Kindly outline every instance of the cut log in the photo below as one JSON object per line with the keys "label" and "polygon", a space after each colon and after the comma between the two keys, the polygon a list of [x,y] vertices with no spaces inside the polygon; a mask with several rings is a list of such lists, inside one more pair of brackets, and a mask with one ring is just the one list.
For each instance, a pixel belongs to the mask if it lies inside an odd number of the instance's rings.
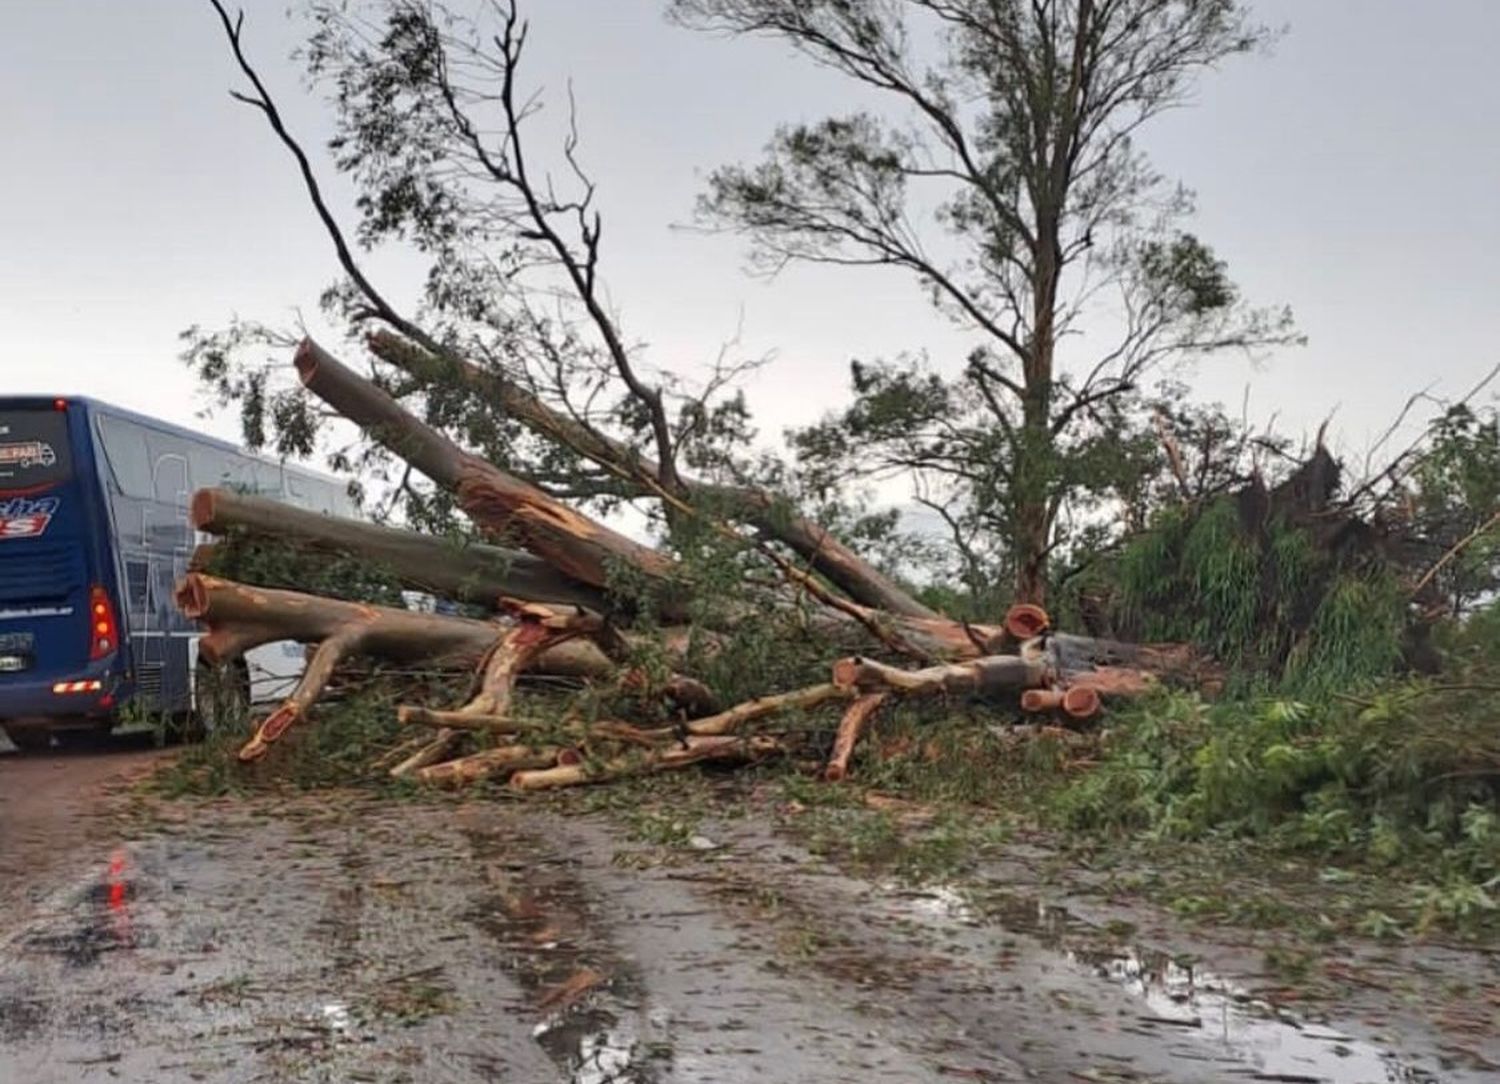
{"label": "cut log", "polygon": [[546,769],[517,772],[510,780],[512,787],[527,791],[553,789],[619,778],[626,776],[671,770],[710,760],[750,760],[763,758],[781,751],[780,743],[766,736],[742,738],[731,735],[691,736],[681,745],[633,757],[622,757],[596,765],[580,763]]}
{"label": "cut log", "polygon": [[317,645],[341,633],[355,636],[349,651],[400,661],[423,660],[434,665],[454,664],[469,668],[492,647],[501,632],[496,625],[483,621],[368,605],[277,589],[253,587],[192,572],[179,583],[175,597],[180,610],[209,630],[199,641],[199,654],[211,663],[226,661],[262,644],[288,640]]}
{"label": "cut log", "polygon": [[240,751],[241,760],[257,760],[292,726],[303,718],[324,690],[336,664],[353,655],[373,655],[396,660],[422,659],[434,663],[469,663],[489,650],[498,637],[498,629],[484,622],[377,607],[285,591],[250,587],[191,572],[177,587],[176,600],[181,612],[209,629],[199,641],[199,655],[212,664],[225,661],[263,644],[289,639],[318,646],[292,694],[277,707]]}
{"label": "cut log", "polygon": [[906,695],[959,694],[964,695],[989,695],[1045,686],[1049,679],[1048,669],[1043,663],[1020,656],[996,655],[970,661],[910,671],[860,657],[843,658],[833,665],[832,681],[836,687],[861,693],[890,692]]}
{"label": "cut log", "polygon": [[824,772],[824,778],[830,782],[840,782],[848,775],[848,765],[857,742],[870,721],[888,697],[888,693],[875,693],[859,697],[851,704],[844,714],[837,732],[833,749]]}
{"label": "cut log", "polygon": [[[489,622],[350,602],[284,590],[252,587],[192,572],[179,583],[175,599],[182,612],[208,629],[199,641],[199,655],[211,663],[225,662],[263,644],[289,640],[318,646],[292,694],[275,709],[240,752],[242,760],[258,759],[292,726],[307,716],[339,662],[360,654],[399,662],[421,660],[426,666],[471,669],[482,660],[494,662],[497,644],[508,636],[519,635],[523,643],[512,661],[495,662],[471,714],[503,715],[509,700],[499,698],[498,689],[523,669],[586,677],[606,677],[615,673],[615,664],[589,641],[573,640],[578,622],[589,623],[594,619],[562,614],[549,619],[562,627],[549,627],[540,617],[507,630]],[[432,749],[452,749],[458,735],[449,733],[433,739],[428,750],[418,752],[416,768],[434,762]],[[398,766],[403,775],[415,770],[410,760]],[[684,643],[686,634],[668,636],[668,643]],[[542,630],[519,634],[521,628]]]}
{"label": "cut log", "polygon": [[419,782],[448,787],[463,787],[499,775],[521,770],[549,768],[557,763],[560,751],[556,748],[511,745],[483,751],[415,771],[412,776]]}
{"label": "cut log", "polygon": [[471,454],[405,410],[393,397],[345,366],[308,338],[300,346],[293,361],[305,387],[437,484],[455,494],[460,507],[476,525],[503,540],[520,546],[574,580],[599,589],[608,587],[611,564],[620,563],[660,590],[665,613],[683,613],[678,586],[674,583],[675,563],[667,556],[593,520],[528,483]]}
{"label": "cut log", "polygon": [[1076,671],[1068,675],[1066,679],[1070,688],[1085,686],[1092,689],[1102,697],[1123,698],[1144,696],[1161,685],[1153,674],[1130,668],[1105,666],[1089,671]]}
{"label": "cut log", "polygon": [[1061,707],[1064,713],[1076,721],[1085,721],[1096,717],[1102,709],[1102,703],[1098,692],[1093,688],[1086,685],[1074,685],[1064,691],[1061,703]]}
{"label": "cut log", "polygon": [[399,779],[406,778],[421,770],[448,759],[457,748],[462,738],[462,734],[458,730],[441,730],[430,740],[411,755],[390,770],[390,777]]}
{"label": "cut log", "polygon": [[[410,587],[450,599],[493,607],[501,596],[603,609],[604,593],[568,578],[532,554],[479,543],[465,544],[352,519],[298,509],[275,501],[217,487],[195,492],[190,507],[195,528],[222,536],[236,531],[321,552],[351,555],[381,567]],[[204,568],[211,553],[195,554],[194,564]]]}
{"label": "cut log", "polygon": [[1079,674],[1113,669],[1134,670],[1161,680],[1201,687],[1212,686],[1222,681],[1222,667],[1189,644],[1137,644],[1052,632],[1046,638],[1046,646],[1056,669],[1066,683],[1073,683]]}
{"label": "cut log", "polygon": [[685,727],[690,734],[698,736],[717,736],[729,734],[748,722],[792,711],[805,711],[832,701],[850,699],[853,694],[849,690],[830,684],[824,684],[760,698],[745,702],[718,714],[689,722]]}
{"label": "cut log", "polygon": [[1050,617],[1042,607],[1028,603],[1021,603],[1011,607],[1005,616],[1004,627],[1009,636],[1019,643],[1029,640],[1046,633],[1050,627]]}
{"label": "cut log", "polygon": [[[263,644],[286,640],[316,645],[347,626],[362,625],[358,653],[398,661],[419,661],[436,668],[470,669],[489,652],[502,632],[500,625],[473,619],[356,603],[281,589],[255,587],[192,572],[177,585],[176,602],[185,615],[205,626],[209,632],[199,640],[199,651],[208,662],[225,662]],[[575,639],[549,644],[532,662],[528,672],[571,678],[602,679],[617,672],[618,666],[591,640]],[[692,635],[688,629],[670,628],[661,632],[659,641],[671,658],[685,655]]]}
{"label": "cut log", "polygon": [[1059,689],[1027,689],[1021,694],[1020,703],[1021,710],[1028,713],[1037,713],[1060,710],[1063,704],[1064,692]]}

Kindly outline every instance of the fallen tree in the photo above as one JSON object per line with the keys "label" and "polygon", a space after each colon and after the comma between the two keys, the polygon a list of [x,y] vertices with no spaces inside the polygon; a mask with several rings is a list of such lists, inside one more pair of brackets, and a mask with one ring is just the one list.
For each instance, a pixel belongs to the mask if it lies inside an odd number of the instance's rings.
{"label": "fallen tree", "polygon": [[[221,488],[199,490],[192,499],[190,514],[195,529],[217,535],[245,534],[320,553],[351,556],[394,574],[409,586],[453,600],[493,607],[501,596],[601,609],[604,605],[602,593],[565,576],[539,558],[522,551],[473,542],[462,543],[339,516],[319,514],[269,499]],[[193,565],[201,569],[210,566],[212,551],[195,555]]]}
{"label": "fallen tree", "polygon": [[[669,394],[646,379],[603,294],[598,275],[600,222],[570,142],[564,154],[582,188],[574,197],[529,173],[520,129],[531,110],[513,84],[525,33],[513,4],[496,5],[492,34],[458,34],[403,6],[386,9],[391,37],[375,44],[360,20],[328,11],[313,73],[339,83],[341,160],[363,186],[361,242],[396,234],[433,253],[424,326],[392,305],[360,267],[305,155],[242,49],[242,21],[212,0],[249,89],[236,97],[259,111],[291,154],[348,281],[329,295],[372,354],[373,380],[304,338],[292,358],[298,384],[268,412],[279,422],[333,414],[355,425],[371,447],[429,481],[487,541],[455,553],[435,539],[324,518],[288,515],[217,491],[194,499],[195,521],[215,533],[240,532],[366,560],[409,584],[496,610],[495,621],[424,615],[189,575],[178,604],[208,627],[207,657],[225,659],[258,643],[293,638],[314,647],[305,677],[240,751],[256,760],[311,710],[336,668],[354,656],[431,661],[474,670],[473,692],[460,704],[405,703],[400,722],[432,732],[401,747],[390,771],[445,785],[507,776],[520,789],[550,788],[715,760],[752,760],[786,751],[796,743],[780,719],[839,706],[845,713],[826,775],[843,777],[860,736],[884,706],[906,698],[978,698],[1019,707],[1026,691],[1035,710],[1082,720],[1097,712],[1102,695],[1128,695],[1192,672],[1194,652],[1071,639],[1053,634],[1040,607],[1019,607],[995,625],[949,619],[773,490],[746,480],[778,477],[714,445],[739,427],[734,403],[717,416],[708,399],[725,374],[717,368],[702,395]],[[757,661],[771,668],[793,634],[817,652],[816,666],[747,692],[713,680],[714,667],[772,629]],[[565,671],[591,687],[539,724],[517,700],[519,677]],[[650,545],[585,512],[599,495],[646,504],[662,528],[662,545]],[[477,121],[468,93],[454,89],[449,51],[479,55],[502,78]],[[228,399],[237,394],[216,344],[200,354],[203,375]],[[238,387],[265,406],[265,380]]]}
{"label": "fallen tree", "polygon": [[[757,596],[763,608],[733,607],[720,615],[726,626],[705,631],[733,638],[736,624],[764,619],[765,608],[793,614],[830,644],[859,640],[887,657],[928,664],[913,670],[863,654],[835,660],[827,683],[759,697],[714,713],[714,693],[692,675],[674,674],[656,692],[680,717],[676,725],[643,726],[626,719],[563,719],[553,741],[534,742],[536,727],[511,712],[516,681],[524,671],[558,674],[622,688],[644,684],[626,658],[643,639],[613,624],[640,616],[618,605],[610,581],[623,572],[646,584],[663,618],[687,614],[696,585],[673,558],[627,537],[461,448],[309,340],[293,359],[305,387],[453,494],[478,526],[526,551],[517,555],[489,544],[453,551],[441,539],[282,508],[270,502],[212,489],[194,496],[193,520],[201,529],[238,532],[345,553],[380,564],[406,582],[487,604],[503,616],[496,622],[403,611],[189,575],[178,590],[178,605],[209,629],[200,649],[210,661],[223,661],[262,643],[292,639],[314,646],[307,670],[292,694],[265,719],[239,753],[242,760],[257,760],[312,708],[339,664],[356,655],[477,667],[475,696],[460,706],[402,705],[400,722],[436,730],[429,739],[411,742],[390,773],[441,785],[465,785],[504,774],[525,790],[550,789],[715,760],[756,760],[786,749],[777,736],[744,733],[746,725],[851,700],[824,774],[831,780],[844,779],[857,741],[882,704],[900,697],[1010,697],[1024,711],[1088,720],[1100,711],[1101,695],[1138,695],[1162,680],[1201,679],[1205,663],[1186,645],[1139,645],[1053,633],[1046,613],[1034,605],[1017,605],[995,626],[883,611],[860,604],[759,543],[745,543],[781,581],[768,583]],[[691,630],[666,628],[649,639],[683,660]],[[673,502],[680,515],[701,516],[717,531],[735,538],[735,528],[682,501]],[[465,753],[477,733],[502,744]]]}
{"label": "fallen tree", "polygon": [[[1089,676],[1103,674],[1118,692],[1122,674],[1132,675],[1132,691],[1148,689],[1159,676],[1144,671],[1060,669],[1045,635],[1018,644],[1018,652],[909,671],[860,656],[834,662],[829,683],[757,698],[715,713],[711,691],[693,677],[676,674],[659,683],[658,696],[676,705],[680,722],[648,728],[625,720],[590,720],[573,715],[548,724],[513,713],[516,684],[523,672],[559,675],[639,691],[648,681],[619,658],[633,640],[590,611],[511,599],[498,600],[503,619],[495,621],[423,613],[244,585],[193,572],[178,586],[177,604],[206,628],[199,651],[209,663],[226,662],[261,644],[292,639],[314,647],[298,686],[256,728],[239,752],[241,761],[259,760],[295,725],[306,718],[340,663],[361,656],[476,671],[474,691],[464,704],[451,708],[403,704],[396,713],[403,724],[435,729],[433,736],[406,744],[390,773],[440,785],[462,785],[504,774],[523,790],[546,789],[680,767],[704,760],[756,760],[785,750],[785,743],[773,734],[745,732],[750,725],[851,700],[825,773],[831,781],[844,778],[858,737],[881,704],[894,697],[1045,695],[1019,701],[1025,711],[1062,711],[1077,720],[1093,717],[1100,703]],[[678,659],[686,657],[687,633],[673,629],[651,639]],[[500,742],[496,747],[460,753],[475,734]]]}

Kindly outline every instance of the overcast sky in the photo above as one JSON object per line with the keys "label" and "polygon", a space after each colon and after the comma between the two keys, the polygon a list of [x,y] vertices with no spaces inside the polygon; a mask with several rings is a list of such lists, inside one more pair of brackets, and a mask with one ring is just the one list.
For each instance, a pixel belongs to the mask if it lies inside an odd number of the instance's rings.
{"label": "overcast sky", "polygon": [[[1313,428],[1331,410],[1344,448],[1359,450],[1420,386],[1458,392],[1500,359],[1500,81],[1494,74],[1500,15],[1497,0],[1256,0],[1260,19],[1291,30],[1270,57],[1241,58],[1202,84],[1196,107],[1162,119],[1142,139],[1159,169],[1198,192],[1198,232],[1217,249],[1250,300],[1292,305],[1310,344],[1252,365],[1215,360],[1197,372],[1200,396],[1238,405],[1248,385],[1255,418],[1277,413],[1291,431]],[[234,313],[275,322],[312,310],[335,265],[284,154],[256,115],[225,96],[236,77],[207,0],[0,0],[0,162],[0,392],[83,393],[236,437],[235,418],[194,419],[205,403],[178,357],[177,333],[192,323],[217,326]],[[746,277],[741,241],[671,228],[688,221],[705,172],[726,161],[753,159],[778,121],[816,118],[846,101],[841,84],[770,45],[703,38],[665,24],[660,0],[531,0],[531,77],[559,97],[571,76],[582,122],[585,158],[599,181],[607,224],[606,277],[629,334],[650,344],[653,363],[687,369],[705,362],[742,322],[744,351],[777,355],[751,391],[763,433],[812,420],[842,397],[848,360],[927,348],[937,364],[956,365],[964,347],[899,273],[804,269],[768,283]],[[296,129],[315,142],[327,125],[320,104],[302,95],[285,0],[249,0],[248,42]],[[397,259],[379,265],[400,285],[414,267]]]}

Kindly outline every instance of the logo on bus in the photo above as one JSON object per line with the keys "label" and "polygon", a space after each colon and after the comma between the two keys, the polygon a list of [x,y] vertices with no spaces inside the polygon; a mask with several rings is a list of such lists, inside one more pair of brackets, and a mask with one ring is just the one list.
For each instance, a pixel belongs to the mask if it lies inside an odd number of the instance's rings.
{"label": "logo on bus", "polygon": [[51,445],[41,441],[26,441],[14,443],[0,444],[0,465],[15,465],[22,469],[38,466],[53,466],[56,462],[56,454]]}
{"label": "logo on bus", "polygon": [[45,497],[38,499],[15,498],[8,501],[0,501],[0,540],[42,536],[61,503],[57,497]]}

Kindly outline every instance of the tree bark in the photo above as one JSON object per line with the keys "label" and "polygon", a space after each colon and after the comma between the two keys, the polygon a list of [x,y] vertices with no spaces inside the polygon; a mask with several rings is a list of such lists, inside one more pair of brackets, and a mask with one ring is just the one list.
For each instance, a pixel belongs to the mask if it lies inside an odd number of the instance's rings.
{"label": "tree bark", "polygon": [[[702,481],[677,474],[682,496],[688,503],[710,508],[727,518],[750,525],[787,545],[815,570],[860,604],[904,616],[933,618],[941,616],[894,583],[826,530],[762,489]],[[660,472],[657,465],[631,448],[554,409],[510,379],[459,358],[438,357],[391,332],[379,331],[368,337],[368,345],[374,355],[420,378],[440,380],[457,378],[482,397],[502,407],[505,413],[541,436],[635,479],[642,495],[648,495]]]}
{"label": "tree bark", "polygon": [[513,745],[483,751],[442,763],[421,768],[412,774],[420,782],[451,787],[467,786],[500,773],[550,768],[558,762],[559,750],[554,748]]}
{"label": "tree bark", "polygon": [[835,687],[862,693],[889,692],[904,695],[956,694],[961,695],[988,695],[1040,687],[1049,683],[1049,669],[1042,660],[1018,656],[998,655],[984,657],[965,662],[909,671],[860,657],[843,658],[834,664],[832,678]]}
{"label": "tree bark", "polygon": [[[362,604],[281,590],[251,587],[192,572],[178,586],[175,599],[182,612],[208,629],[199,641],[199,654],[210,663],[230,660],[259,645],[286,640],[318,645],[295,689],[270,715],[240,752],[241,760],[259,759],[292,726],[303,719],[326,687],[335,667],[343,660],[360,654],[398,661],[419,660],[438,667],[471,668],[480,660],[490,658],[502,638],[520,634],[487,622]],[[546,642],[523,651],[521,665],[535,671],[560,671],[569,676],[605,676],[613,673],[616,665],[590,641],[556,642],[565,635],[549,630]],[[492,706],[499,701],[490,685],[483,704]]]}
{"label": "tree bark", "polygon": [[874,693],[858,697],[849,707],[840,722],[832,752],[824,771],[824,779],[830,782],[840,782],[848,775],[848,765],[856,745],[870,721],[888,697],[888,693]]}
{"label": "tree bark", "polygon": [[617,758],[600,765],[581,763],[540,770],[520,771],[511,777],[510,784],[517,789],[529,791],[559,788],[647,773],[676,769],[709,760],[749,760],[762,758],[781,751],[780,743],[766,736],[743,738],[730,735],[688,737],[683,744],[638,756]]}
{"label": "tree bark", "polygon": [[[602,609],[605,605],[604,593],[561,574],[544,561],[528,553],[480,543],[462,544],[431,536],[295,508],[282,503],[221,488],[209,488],[194,493],[191,506],[192,523],[198,530],[223,535],[238,531],[327,553],[348,554],[382,567],[410,586],[450,599],[494,607],[502,596]],[[194,562],[203,566],[208,553]]]}
{"label": "tree bark", "polygon": [[287,640],[316,645],[340,635],[353,638],[348,653],[372,655],[396,661],[423,660],[439,666],[471,667],[492,648],[502,630],[496,625],[482,621],[368,605],[283,590],[248,586],[192,572],[179,583],[175,597],[181,612],[205,626],[208,631],[199,641],[199,654],[211,663],[226,661],[262,644]]}
{"label": "tree bark", "polygon": [[576,581],[601,589],[608,587],[611,564],[621,563],[660,589],[664,613],[681,616],[680,590],[672,581],[676,564],[668,557],[589,518],[530,484],[471,454],[405,410],[393,398],[308,339],[300,345],[294,361],[302,382],[309,390],[437,484],[454,493],[462,510],[480,527],[505,541],[512,541]]}
{"label": "tree bark", "polygon": [[[456,492],[461,506],[477,524],[512,540],[570,578],[596,588],[606,588],[610,566],[620,564],[659,588],[663,612],[668,618],[686,616],[685,586],[674,578],[679,568],[671,558],[620,534],[465,451],[405,411],[394,399],[338,362],[310,340],[304,340],[295,360],[305,386],[439,484]],[[927,658],[971,658],[989,653],[1006,630],[997,626],[972,626],[937,616],[914,616],[888,612],[850,602],[838,608],[823,607],[816,619],[833,628],[844,622],[888,626],[894,640],[911,644]]]}

